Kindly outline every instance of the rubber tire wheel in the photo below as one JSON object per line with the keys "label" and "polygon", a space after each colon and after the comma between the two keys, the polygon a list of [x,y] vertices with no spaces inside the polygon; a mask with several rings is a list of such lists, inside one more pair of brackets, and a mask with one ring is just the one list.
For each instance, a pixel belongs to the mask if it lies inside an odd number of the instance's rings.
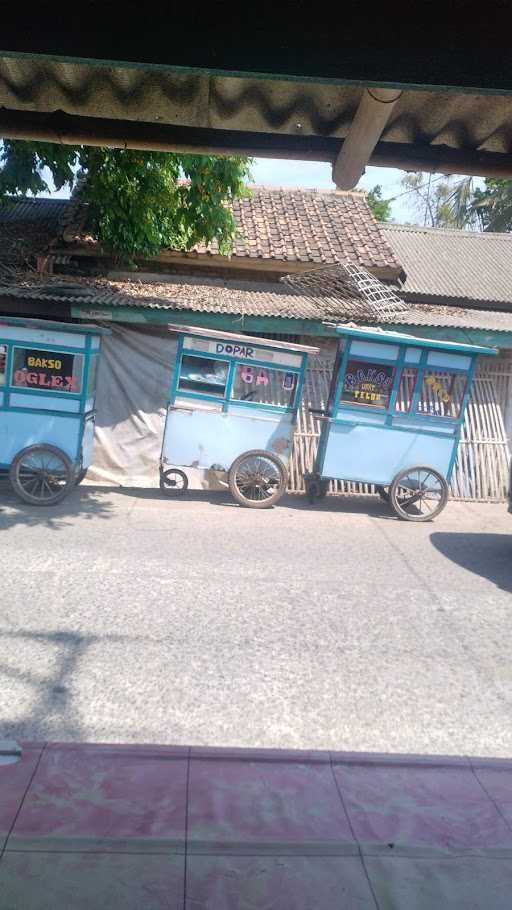
{"label": "rubber tire wheel", "polygon": [[[188,487],[188,477],[183,471],[175,468],[160,472],[160,490],[167,495],[172,496],[177,496],[187,491]],[[183,480],[183,488],[177,488],[166,485],[163,478],[170,474],[179,475]]]}
{"label": "rubber tire wheel", "polygon": [[84,468],[79,471],[76,476],[75,482],[75,486],[79,486],[85,478],[87,473],[88,468]]}
{"label": "rubber tire wheel", "polygon": [[[51,506],[55,505],[64,499],[75,485],[73,464],[66,454],[56,447],[50,445],[40,444],[25,448],[18,453],[12,462],[9,473],[9,477],[11,485],[17,496],[30,505],[43,506]],[[55,455],[61,459],[64,465],[66,473],[66,483],[52,498],[43,500],[33,496],[25,491],[19,482],[17,477],[18,465],[28,454],[39,453],[44,452]]]}
{"label": "rubber tire wheel", "polygon": [[[265,450],[250,450],[237,457],[230,468],[228,476],[228,482],[230,491],[235,500],[243,507],[259,509],[270,508],[276,504],[286,491],[287,477],[287,472],[285,467],[281,460],[271,453]],[[248,458],[260,456],[272,461],[278,469],[280,476],[280,482],[273,493],[268,499],[259,501],[248,500],[240,494],[235,481],[237,471],[240,465]]]}
{"label": "rubber tire wheel", "polygon": [[377,485],[375,489],[380,498],[384,503],[389,504],[390,502],[390,493],[388,489],[381,485]]}
{"label": "rubber tire wheel", "polygon": [[[392,509],[400,520],[416,522],[424,522],[433,520],[442,512],[448,502],[449,494],[448,485],[445,478],[436,470],[424,465],[416,465],[401,471],[395,476],[389,489],[389,503]],[[400,482],[402,478],[418,470],[427,471],[440,481],[441,489],[441,498],[437,507],[434,511],[427,515],[409,516],[398,510],[395,504],[397,500],[397,490],[400,486]]]}

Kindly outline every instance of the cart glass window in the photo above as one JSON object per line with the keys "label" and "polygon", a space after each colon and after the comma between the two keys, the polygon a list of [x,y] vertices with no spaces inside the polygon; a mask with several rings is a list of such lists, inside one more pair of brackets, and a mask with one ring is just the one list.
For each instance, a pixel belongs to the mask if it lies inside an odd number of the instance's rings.
{"label": "cart glass window", "polygon": [[82,386],[83,360],[83,355],[53,350],[44,350],[15,347],[13,357],[12,386],[41,391],[80,394]]}
{"label": "cart glass window", "polygon": [[187,354],[182,356],[178,387],[178,391],[224,398],[229,368],[229,364],[225,361]]}
{"label": "cart glass window", "polygon": [[7,349],[6,345],[0,344],[0,386],[5,385],[6,368],[7,358]]}
{"label": "cart glass window", "polygon": [[88,384],[87,397],[90,398],[94,395],[96,387],[96,383],[98,366],[98,356],[93,356],[90,358],[89,369]]}
{"label": "cart glass window", "polygon": [[428,370],[424,375],[417,407],[417,413],[435,417],[441,417],[453,419],[457,419],[460,415],[463,402],[467,379],[465,374],[443,371],[432,371]]}
{"label": "cart glass window", "polygon": [[418,375],[418,369],[414,368],[406,367],[402,369],[395,406],[396,413],[402,413],[406,414],[410,412],[411,408]]}
{"label": "cart glass window", "polygon": [[231,396],[231,400],[246,401],[257,404],[265,404],[284,407],[292,407],[297,384],[298,376],[295,372],[258,366],[248,363],[236,365]]}
{"label": "cart glass window", "polygon": [[391,365],[375,363],[368,361],[350,359],[347,364],[341,397],[341,402],[372,407],[387,408],[389,404],[395,376],[395,367]]}

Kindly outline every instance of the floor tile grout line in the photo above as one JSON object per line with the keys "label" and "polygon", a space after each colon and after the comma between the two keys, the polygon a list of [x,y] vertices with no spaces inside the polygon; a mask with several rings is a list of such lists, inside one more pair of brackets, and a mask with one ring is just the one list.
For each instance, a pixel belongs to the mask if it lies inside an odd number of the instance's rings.
{"label": "floor tile grout line", "polygon": [[[166,851],[88,850],[53,850],[49,849],[27,850],[22,848],[15,847],[4,850],[5,854],[17,855],[21,854],[28,855],[63,856],[69,855],[76,856],[135,856],[140,857],[155,856],[168,858],[179,857],[184,857],[184,853],[170,853]],[[361,858],[359,849],[354,853],[321,853],[299,852],[289,853],[285,852],[265,853],[258,851],[231,852],[226,850],[195,852],[189,855],[198,857],[245,858],[279,858],[292,859],[296,858],[319,859]],[[477,852],[464,852],[432,854],[427,853],[411,854],[404,854],[394,851],[392,855],[388,852],[367,853],[368,857],[380,859],[384,856],[388,859],[395,861],[428,860],[440,859],[445,860],[457,860],[482,859],[495,862],[510,861],[511,857],[510,853],[503,855],[484,854]]]}
{"label": "floor tile grout line", "polygon": [[512,826],[502,812],[497,802],[492,797],[485,786],[480,779],[476,770],[470,757],[468,757],[470,767],[474,777],[484,793],[496,810],[498,814],[503,821],[509,831],[512,833]]}
{"label": "floor tile grout line", "polygon": [[187,884],[188,862],[188,834],[189,812],[190,777],[191,767],[191,758],[192,750],[189,746],[188,751],[187,769],[186,788],[185,826],[184,865],[183,903],[183,910],[186,910],[187,896]]}
{"label": "floor tile grout line", "polygon": [[48,848],[34,849],[25,849],[16,846],[9,849],[5,848],[4,853],[15,854],[24,854],[28,855],[35,854],[39,855],[42,854],[50,856],[78,855],[83,856],[93,855],[110,856],[151,856],[174,857],[184,856],[184,853],[175,853],[167,851],[148,851],[126,850],[88,850],[84,849],[68,850],[52,850]]}
{"label": "floor tile grout line", "polygon": [[5,839],[5,841],[0,854],[0,861],[2,860],[7,848],[8,843],[16,823],[24,804],[26,798],[34,779],[48,744],[45,742],[41,750],[34,769],[23,795],[12,823]]}
{"label": "floor tile grout line", "polygon": [[372,884],[368,872],[360,843],[357,837],[351,820],[337,779],[334,770],[332,756],[330,756],[330,767],[332,776],[340,802],[342,807],[353,838],[359,852],[359,856],[364,872],[376,909],[377,910],[381,910]]}

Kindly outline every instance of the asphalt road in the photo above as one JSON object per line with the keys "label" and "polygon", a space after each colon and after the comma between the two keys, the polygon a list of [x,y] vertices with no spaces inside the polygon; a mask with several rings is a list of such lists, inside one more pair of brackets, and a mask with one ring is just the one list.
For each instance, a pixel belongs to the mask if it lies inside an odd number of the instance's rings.
{"label": "asphalt road", "polygon": [[421,525],[397,522],[377,499],[330,499],[312,509],[301,498],[290,498],[271,512],[240,509],[226,496],[194,496],[178,501],[162,500],[158,491],[81,489],[56,509],[35,510],[19,504],[0,481],[0,738],[170,743],[510,756],[512,752],[512,519],[504,505],[450,504],[437,522]]}

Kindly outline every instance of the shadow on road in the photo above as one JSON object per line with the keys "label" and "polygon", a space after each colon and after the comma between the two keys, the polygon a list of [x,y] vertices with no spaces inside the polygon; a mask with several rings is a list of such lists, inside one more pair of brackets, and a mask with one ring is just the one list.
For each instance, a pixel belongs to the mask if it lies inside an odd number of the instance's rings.
{"label": "shadow on road", "polygon": [[397,521],[396,517],[389,506],[377,496],[360,494],[329,495],[311,504],[305,495],[284,496],[277,507],[282,506],[303,511],[337,513],[341,515],[346,514],[364,514],[381,519]]}
{"label": "shadow on road", "polygon": [[512,522],[511,525],[511,534],[438,532],[433,533],[430,538],[434,547],[446,557],[466,570],[489,580],[505,591],[512,593]]}
{"label": "shadow on road", "polygon": [[0,480],[0,532],[19,525],[27,527],[36,526],[42,526],[54,531],[65,530],[71,523],[70,519],[77,516],[81,516],[88,520],[97,519],[108,519],[112,512],[112,505],[105,501],[105,497],[101,495],[103,488],[87,487],[78,487],[73,491],[60,503],[55,506],[43,506],[39,507],[26,504],[14,494],[7,479],[3,477]]}
{"label": "shadow on road", "polygon": [[218,491],[188,490],[182,493],[164,493],[158,488],[124,487],[108,487],[108,493],[141,500],[146,501],[201,502],[214,505],[221,504],[221,505],[234,504],[229,491]]}
{"label": "shadow on road", "polygon": [[[146,637],[115,634],[101,635],[62,631],[22,631],[1,629],[0,634],[1,653],[9,654],[9,658],[0,660],[0,679],[3,690],[7,689],[10,683],[28,687],[31,693],[30,706],[17,713],[15,705],[10,705],[10,713],[16,719],[6,720],[6,709],[0,721],[0,739],[65,740],[80,741],[84,736],[82,720],[75,706],[74,700],[81,663],[91,647],[107,643],[130,643],[147,641]],[[51,659],[49,673],[45,659],[40,666],[36,660],[30,668],[21,669],[17,660],[18,648],[26,644],[40,645]]]}
{"label": "shadow on road", "polygon": [[[305,495],[284,495],[275,507],[277,509],[283,507],[301,511],[361,514],[365,514],[382,519],[397,520],[389,507],[376,496],[366,495],[355,495],[329,496],[311,505]],[[199,502],[216,506],[234,508],[243,508],[233,498],[228,490],[218,491],[189,490],[181,494],[164,494],[157,488],[143,488],[115,487],[109,489],[109,493],[150,501]]]}

